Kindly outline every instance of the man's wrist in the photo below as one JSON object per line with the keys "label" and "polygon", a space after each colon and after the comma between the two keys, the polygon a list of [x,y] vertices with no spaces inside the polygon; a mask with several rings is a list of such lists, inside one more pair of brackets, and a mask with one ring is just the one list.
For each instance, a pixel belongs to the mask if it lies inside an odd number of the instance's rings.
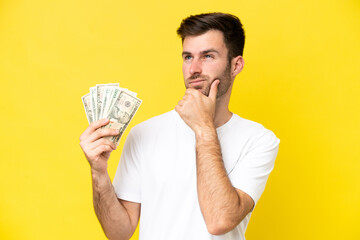
{"label": "man's wrist", "polygon": [[108,186],[111,181],[109,176],[107,172],[108,171],[102,172],[101,172],[91,169],[91,173],[92,181],[95,187],[100,189],[105,187]]}
{"label": "man's wrist", "polygon": [[195,132],[196,139],[206,139],[212,136],[214,136],[215,133],[216,135],[216,129],[213,123],[211,122],[210,122],[207,124],[202,126],[195,129],[194,130],[194,134]]}
{"label": "man's wrist", "polygon": [[107,161],[97,160],[90,163],[90,165],[91,175],[96,177],[104,175],[108,175],[107,168]]}

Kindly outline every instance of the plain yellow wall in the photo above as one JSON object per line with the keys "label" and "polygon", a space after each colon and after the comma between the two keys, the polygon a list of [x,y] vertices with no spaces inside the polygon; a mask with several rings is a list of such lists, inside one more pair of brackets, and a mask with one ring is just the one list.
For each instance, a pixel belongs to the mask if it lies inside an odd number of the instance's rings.
{"label": "plain yellow wall", "polygon": [[[243,117],[259,122],[276,133],[281,140],[280,149],[274,170],[270,176],[266,189],[252,216],[246,235],[247,239],[287,240],[292,239],[360,239],[360,152],[359,148],[360,124],[360,4],[359,0],[317,1],[254,0],[250,1],[223,0],[179,1],[75,1],[71,0],[53,1],[20,1],[1,0],[0,5],[0,108],[1,112],[0,191],[0,239],[105,239],[92,207],[92,193],[89,166],[79,146],[79,136],[88,125],[80,97],[89,91],[89,87],[99,83],[118,82],[122,86],[137,92],[143,103],[121,142],[122,146],[129,129],[139,122],[174,108],[184,91],[181,69],[181,42],[175,32],[182,18],[192,14],[217,11],[229,12],[240,17],[246,30],[245,68],[236,80],[230,105],[231,110]],[[109,163],[109,172],[113,177],[121,152],[120,148],[113,153]]]}

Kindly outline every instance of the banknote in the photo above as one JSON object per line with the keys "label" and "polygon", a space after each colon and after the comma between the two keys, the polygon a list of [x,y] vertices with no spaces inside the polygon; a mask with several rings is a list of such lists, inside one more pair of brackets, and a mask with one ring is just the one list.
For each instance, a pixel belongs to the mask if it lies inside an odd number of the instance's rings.
{"label": "banknote", "polygon": [[105,107],[103,116],[106,118],[108,117],[109,112],[112,108],[115,102],[115,101],[119,95],[122,89],[123,88],[118,87],[114,87],[111,92],[110,95],[110,97],[108,103]]}
{"label": "banknote", "polygon": [[137,93],[131,91],[125,88],[123,88],[123,89],[132,95],[136,97],[137,95]]}
{"label": "banknote", "polygon": [[105,126],[105,128],[111,128],[119,130],[119,134],[117,136],[113,136],[105,137],[118,146],[120,139],[126,128],[138,109],[142,101],[128,92],[122,90],[119,94],[114,103],[108,115],[108,119],[110,119],[110,123]]}
{"label": "banknote", "polygon": [[90,95],[91,107],[93,115],[93,121],[97,121],[98,120],[97,115],[97,91],[96,93],[97,88],[95,87],[91,87],[90,90]]}
{"label": "banknote", "polygon": [[107,102],[109,102],[110,94],[112,90],[112,87],[106,87],[104,88],[103,97],[101,101],[101,106],[100,115],[99,119],[100,119],[104,118],[104,114],[105,108],[109,103]]}
{"label": "banknote", "polygon": [[97,119],[95,120],[100,120],[101,118],[102,101],[103,101],[105,90],[106,87],[113,87],[117,86],[118,88],[119,84],[117,83],[111,83],[107,84],[97,84],[96,87],[97,101],[96,99],[97,104],[96,108]]}
{"label": "banknote", "polygon": [[111,83],[107,84],[98,84],[94,87],[90,87],[90,93],[82,96],[82,100],[84,107],[87,119],[89,123],[99,120],[103,118],[107,118],[111,121],[106,125],[101,128],[111,128],[119,130],[119,135],[106,137],[108,139],[118,145],[121,137],[128,125],[131,120],[134,116],[138,109],[142,101],[136,97],[137,94],[125,88],[120,88],[118,83]]}
{"label": "banknote", "polygon": [[91,107],[91,98],[90,93],[87,94],[82,97],[82,100],[84,107],[87,119],[88,119],[89,125],[92,121],[93,123],[93,111]]}

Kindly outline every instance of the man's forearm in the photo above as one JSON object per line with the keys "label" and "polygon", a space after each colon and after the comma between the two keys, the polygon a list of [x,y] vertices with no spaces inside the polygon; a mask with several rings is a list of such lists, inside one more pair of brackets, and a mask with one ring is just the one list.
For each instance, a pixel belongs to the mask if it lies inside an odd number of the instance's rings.
{"label": "man's forearm", "polygon": [[225,233],[229,231],[241,221],[239,218],[240,204],[240,199],[235,189],[232,185],[227,175],[222,158],[220,146],[215,127],[211,125],[203,128],[195,133],[196,137],[196,153],[197,175],[197,180],[198,196],[201,210],[209,232],[216,235]]}
{"label": "man's forearm", "polygon": [[95,211],[97,216],[106,235],[110,239],[129,239],[133,233],[130,218],[127,212],[125,207],[119,202],[115,193],[108,174],[100,174],[92,173],[93,197],[93,202]]}

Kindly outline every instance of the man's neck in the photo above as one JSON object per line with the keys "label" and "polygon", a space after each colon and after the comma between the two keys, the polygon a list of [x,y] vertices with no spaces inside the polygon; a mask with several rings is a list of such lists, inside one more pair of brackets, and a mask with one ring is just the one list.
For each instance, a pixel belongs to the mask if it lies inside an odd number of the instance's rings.
{"label": "man's neck", "polygon": [[232,112],[231,112],[227,109],[224,111],[218,111],[216,110],[214,122],[216,128],[217,128],[223,125],[230,120],[232,116]]}
{"label": "man's neck", "polygon": [[[230,99],[230,94],[226,94],[221,97],[222,98],[217,99],[215,112],[214,123],[215,127],[217,128],[223,125],[227,122],[229,121],[232,116],[232,112],[229,111],[228,107]],[[231,93],[231,88],[230,91]]]}

